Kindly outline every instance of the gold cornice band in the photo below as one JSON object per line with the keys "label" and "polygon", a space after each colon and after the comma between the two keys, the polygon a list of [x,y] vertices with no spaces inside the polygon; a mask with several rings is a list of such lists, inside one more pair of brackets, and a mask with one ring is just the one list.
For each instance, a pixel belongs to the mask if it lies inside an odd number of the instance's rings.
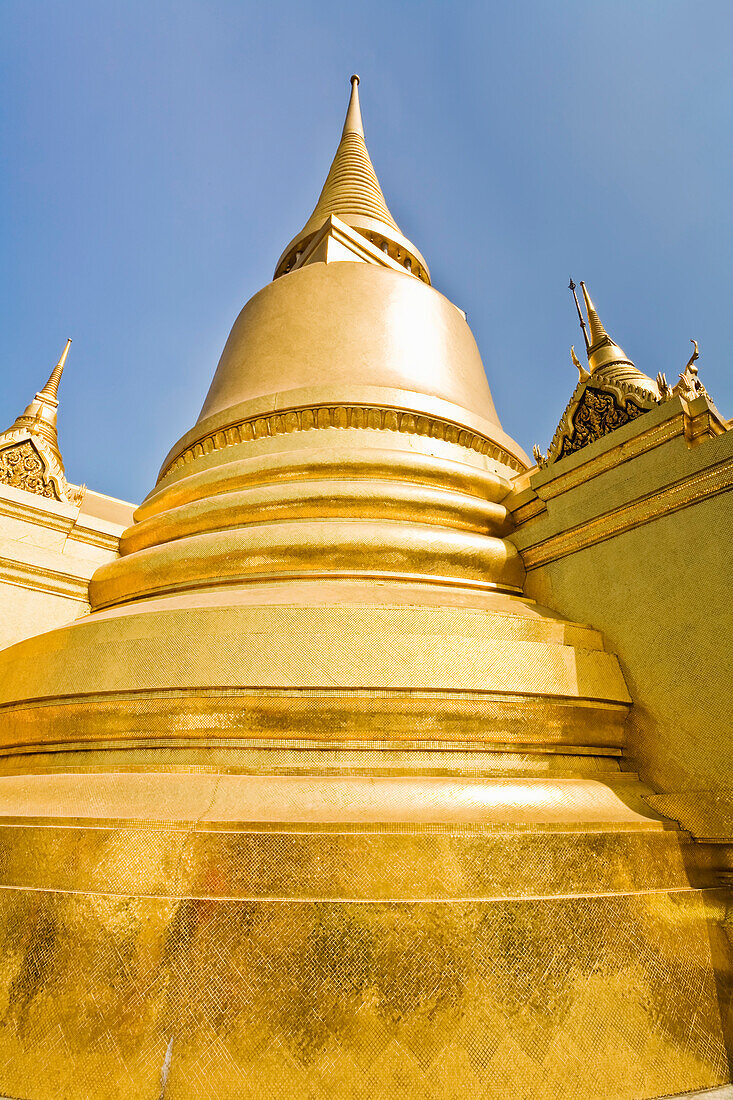
{"label": "gold cornice band", "polygon": [[[389,822],[367,829],[344,826],[307,831],[288,828],[222,831],[199,826],[162,833],[155,823],[105,820],[43,820],[43,828],[34,829],[18,818],[0,828],[0,888],[20,885],[23,889],[118,896],[131,894],[176,899],[291,898],[411,900],[418,887],[427,898],[571,896],[594,894],[674,892],[687,885],[677,837],[659,828],[628,826],[622,834],[590,827],[584,835],[546,827],[518,833],[506,828],[424,823],[419,830]],[[114,853],[129,850],[131,843],[141,852],[155,853],[154,857],[114,861]],[[435,859],[435,834],[440,836],[450,871]],[[74,848],[88,855],[83,863],[68,856]],[[211,868],[227,867],[227,876],[211,874]]]}
{"label": "gold cornice band", "polygon": [[[623,461],[627,462],[641,454],[646,453],[684,434],[684,426],[682,412],[678,416],[662,422],[645,431],[641,431],[630,440],[625,440],[616,447],[599,455],[586,457],[582,464],[566,473],[557,474],[550,482],[542,486],[542,498],[548,500],[579,486],[584,484],[616,467],[619,462],[619,453],[623,453]],[[585,457],[585,450],[574,453]],[[554,465],[553,472],[558,468]]]}
{"label": "gold cornice band", "polygon": [[317,429],[363,429],[396,431],[443,440],[490,457],[519,473],[525,470],[515,456],[488,437],[453,422],[403,409],[371,405],[319,405],[298,407],[244,419],[210,433],[189,445],[165,467],[158,479],[158,483],[170,473],[193,461],[197,457],[231,446],[261,438]]}
{"label": "gold cornice band", "polygon": [[[90,604],[97,609],[153,595],[266,580],[324,577],[410,581],[475,587],[520,593],[524,572],[517,548],[506,540],[489,535],[415,523],[351,519],[292,520],[202,532],[143,549],[102,566],[90,581]],[[312,567],[318,562],[330,563],[327,569]]]}
{"label": "gold cornice band", "polygon": [[0,557],[0,582],[45,593],[50,593],[88,605],[88,579],[46,568],[37,567],[29,564]]}
{"label": "gold cornice band", "polygon": [[[594,700],[544,698],[487,691],[454,692],[395,690],[308,691],[224,689],[210,692],[153,691],[95,696],[79,700],[60,699],[7,705],[1,709],[0,756],[17,751],[56,753],[85,743],[96,756],[100,741],[128,748],[131,763],[140,760],[144,743],[147,755],[165,757],[178,751],[174,743],[183,739],[193,746],[215,745],[222,753],[230,742],[235,756],[245,744],[260,745],[276,732],[278,738],[269,748],[283,752],[306,743],[332,749],[333,730],[359,748],[378,745],[431,746],[513,751],[611,753],[622,748],[627,705]],[[416,736],[416,730],[425,730],[425,742]],[[94,721],[87,736],[90,714]]]}
{"label": "gold cornice band", "polygon": [[730,489],[733,485],[733,462],[727,461],[695,477],[685,480],[586,522],[520,551],[526,570],[534,569],[655,520]]}
{"label": "gold cornice band", "polygon": [[632,785],[639,780],[634,772],[620,772],[618,759],[624,751],[619,746],[547,745],[521,746],[496,740],[489,746],[473,742],[422,740],[343,740],[327,742],[303,738],[256,737],[196,738],[179,736],[165,738],[118,738],[91,742],[69,741],[41,746],[23,745],[0,747],[0,768],[2,775],[80,774],[108,772],[145,773],[153,766],[156,773],[246,774],[393,775],[457,775],[469,777],[580,777],[617,785]]}
{"label": "gold cornice band", "polygon": [[331,449],[311,447],[268,454],[266,460],[251,454],[209,467],[203,465],[152,492],[134,512],[136,526],[175,508],[212,498],[218,495],[280,484],[292,485],[296,482],[329,480],[333,485],[343,480],[404,482],[469,495],[483,501],[502,503],[510,489],[510,482],[503,476],[473,463],[466,463],[408,448],[364,448],[356,453],[349,447]]}
{"label": "gold cornice band", "polygon": [[418,515],[424,524],[501,536],[508,528],[506,508],[474,494],[458,493],[444,489],[406,484],[396,480],[386,481],[330,480],[296,480],[291,484],[248,488],[192,501],[137,523],[125,532],[120,543],[121,556],[205,531],[229,529],[291,520],[364,519],[414,522]]}

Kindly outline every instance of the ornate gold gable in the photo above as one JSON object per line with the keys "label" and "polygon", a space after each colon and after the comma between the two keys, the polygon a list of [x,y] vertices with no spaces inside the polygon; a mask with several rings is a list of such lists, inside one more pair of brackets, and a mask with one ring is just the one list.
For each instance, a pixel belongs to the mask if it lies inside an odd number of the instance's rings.
{"label": "ornate gold gable", "polygon": [[41,453],[30,437],[17,443],[0,448],[0,483],[57,500],[62,499],[62,494],[53,476],[49,476],[51,472]]}
{"label": "ornate gold gable", "polygon": [[652,404],[638,404],[637,399],[629,398],[621,403],[614,392],[601,389],[586,382],[578,384],[552,446],[549,460],[563,457],[576,451],[635,419],[649,408]]}

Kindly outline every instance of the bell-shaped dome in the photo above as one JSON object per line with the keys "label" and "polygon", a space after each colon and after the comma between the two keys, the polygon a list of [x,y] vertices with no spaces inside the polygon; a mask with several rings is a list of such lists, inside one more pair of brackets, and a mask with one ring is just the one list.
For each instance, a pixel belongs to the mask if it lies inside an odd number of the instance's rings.
{"label": "bell-shaped dome", "polygon": [[184,438],[188,447],[203,427],[235,419],[254,401],[279,409],[306,403],[374,401],[417,412],[443,412],[462,423],[466,420],[498,443],[522,465],[526,459],[520,448],[502,432],[478,349],[463,313],[435,289],[406,274],[368,263],[312,263],[266,286],[246,304],[231,330],[195,429]]}

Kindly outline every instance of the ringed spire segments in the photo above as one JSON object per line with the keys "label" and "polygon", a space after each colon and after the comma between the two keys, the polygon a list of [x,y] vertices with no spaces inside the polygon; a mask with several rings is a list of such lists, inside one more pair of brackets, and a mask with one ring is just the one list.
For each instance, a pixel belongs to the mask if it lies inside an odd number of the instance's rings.
{"label": "ringed spire segments", "polygon": [[58,389],[72,340],[69,338],[63,351],[46,384],[40,392],[39,390],[39,395],[54,400],[58,400]]}
{"label": "ringed spire segments", "polygon": [[424,259],[412,243],[403,236],[388,207],[366,147],[359,95],[360,78],[355,73],[350,79],[351,88],[349,102],[339,144],[316,206],[302,230],[289,244],[278,262],[275,278],[291,270],[310,241],[329,217],[336,216],[364,236],[373,244],[414,274],[430,283],[429,273]]}

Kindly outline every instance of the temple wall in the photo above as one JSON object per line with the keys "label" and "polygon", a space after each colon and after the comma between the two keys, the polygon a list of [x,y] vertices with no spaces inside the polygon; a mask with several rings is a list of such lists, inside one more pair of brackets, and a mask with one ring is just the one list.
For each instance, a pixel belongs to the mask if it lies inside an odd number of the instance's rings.
{"label": "temple wall", "polygon": [[56,501],[7,485],[0,485],[0,649],[26,638],[65,624],[88,612],[88,586],[91,576],[98,566],[117,557],[121,533],[132,521],[133,505],[85,489],[81,507],[62,501]]}
{"label": "temple wall", "polygon": [[733,683],[729,653],[732,620],[730,595],[732,512],[733,430],[716,435],[705,432],[710,420],[708,403],[702,398],[687,406],[676,398],[570,456],[532,473],[526,486],[519,484],[512,504],[518,527],[514,539],[527,566],[526,594],[567,617],[593,625],[603,633],[607,648],[618,655],[634,703],[627,727],[627,761],[658,794],[649,800],[659,811],[680,821],[697,839],[722,842],[710,849],[719,871],[730,870],[729,844],[733,835],[733,745],[730,696]]}

